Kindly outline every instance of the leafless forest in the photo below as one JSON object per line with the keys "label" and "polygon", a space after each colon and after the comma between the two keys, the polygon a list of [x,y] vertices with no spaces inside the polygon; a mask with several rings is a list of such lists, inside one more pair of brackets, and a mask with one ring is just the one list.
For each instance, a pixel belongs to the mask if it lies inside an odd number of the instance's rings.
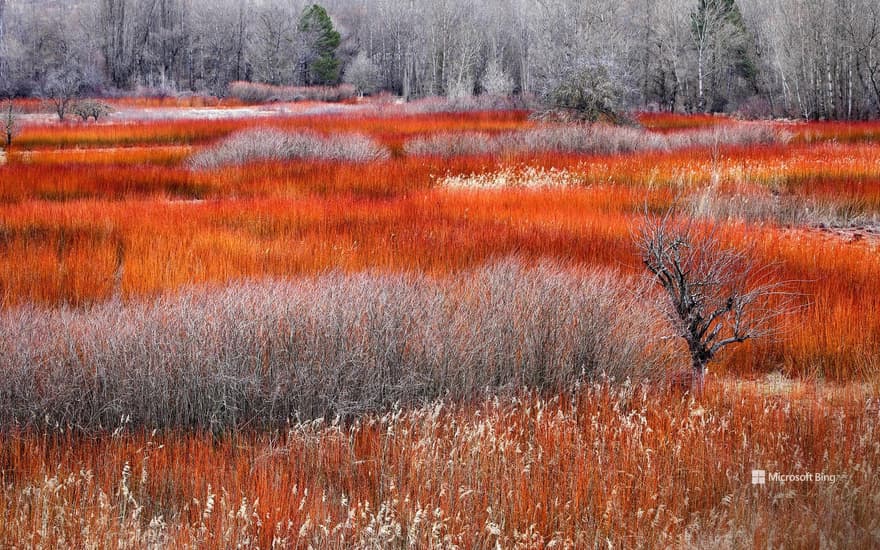
{"label": "leafless forest", "polygon": [[138,89],[152,93],[206,92],[225,96],[232,81],[244,81],[293,86],[353,82],[363,93],[384,90],[407,98],[442,95],[459,99],[477,94],[530,97],[550,94],[563,81],[589,68],[599,69],[615,101],[626,107],[691,112],[742,112],[754,117],[783,116],[813,119],[860,119],[880,113],[880,6],[873,0],[593,0],[490,0],[482,3],[463,0],[330,0],[322,4],[340,35],[330,70],[317,75],[310,65],[321,53],[323,38],[300,20],[307,4],[299,0],[85,0],[73,1],[0,0],[0,95],[51,95],[58,87],[73,87],[78,94],[113,93]]}

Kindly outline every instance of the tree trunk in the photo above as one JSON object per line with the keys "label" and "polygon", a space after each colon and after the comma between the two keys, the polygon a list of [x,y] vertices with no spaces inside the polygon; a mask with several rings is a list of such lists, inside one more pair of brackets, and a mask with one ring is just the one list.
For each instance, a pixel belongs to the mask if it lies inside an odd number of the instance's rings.
{"label": "tree trunk", "polygon": [[3,47],[4,43],[4,11],[6,0],[0,0],[0,79],[5,78],[4,73],[5,72],[4,67],[5,62],[4,55]]}
{"label": "tree trunk", "polygon": [[692,393],[695,397],[701,395],[703,391],[705,383],[706,361],[698,358],[693,358],[692,363]]}

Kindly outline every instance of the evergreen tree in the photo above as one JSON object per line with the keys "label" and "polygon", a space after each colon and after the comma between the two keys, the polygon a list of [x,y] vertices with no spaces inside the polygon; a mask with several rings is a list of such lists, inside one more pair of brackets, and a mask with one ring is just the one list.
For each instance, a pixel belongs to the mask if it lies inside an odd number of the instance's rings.
{"label": "evergreen tree", "polygon": [[309,85],[329,85],[338,83],[340,63],[336,56],[336,50],[341,41],[340,33],[334,29],[332,21],[324,8],[317,4],[313,4],[304,10],[299,21],[298,29],[303,39],[304,54],[301,63],[301,69],[304,82]]}

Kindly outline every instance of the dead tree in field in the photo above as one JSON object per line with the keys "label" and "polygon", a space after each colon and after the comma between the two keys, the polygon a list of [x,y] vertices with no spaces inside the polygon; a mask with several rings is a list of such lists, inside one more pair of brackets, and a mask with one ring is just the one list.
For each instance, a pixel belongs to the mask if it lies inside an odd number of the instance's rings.
{"label": "dead tree in field", "polygon": [[790,296],[784,289],[785,283],[772,281],[770,266],[759,265],[751,254],[725,246],[714,231],[701,229],[688,222],[676,221],[668,214],[660,218],[647,216],[635,237],[643,262],[665,293],[663,309],[678,335],[686,341],[692,364],[691,387],[696,394],[702,391],[707,366],[720,350],[729,345],[775,334],[777,319],[790,309]]}

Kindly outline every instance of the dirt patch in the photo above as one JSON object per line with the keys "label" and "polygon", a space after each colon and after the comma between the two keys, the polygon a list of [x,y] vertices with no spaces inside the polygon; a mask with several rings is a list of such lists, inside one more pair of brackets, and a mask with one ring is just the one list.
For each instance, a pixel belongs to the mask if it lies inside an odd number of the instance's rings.
{"label": "dirt patch", "polygon": [[819,238],[835,244],[839,243],[850,244],[856,246],[864,246],[872,250],[880,249],[880,226],[871,225],[837,228],[839,227],[819,226],[793,227],[783,230],[784,233],[796,239],[805,238]]}
{"label": "dirt patch", "polygon": [[865,382],[836,383],[814,379],[804,379],[790,378],[779,372],[773,372],[755,380],[746,380],[722,377],[715,381],[727,394],[750,394],[772,399],[779,399],[789,403],[823,401],[830,404],[851,404],[855,398],[855,403],[862,403],[868,412],[880,415],[880,403],[876,396],[876,383]]}
{"label": "dirt patch", "polygon": [[850,242],[858,242],[863,240],[870,241],[876,241],[880,240],[880,226],[876,225],[871,225],[842,228],[827,227],[822,225],[812,228],[813,231],[819,232],[829,236],[838,238]]}

